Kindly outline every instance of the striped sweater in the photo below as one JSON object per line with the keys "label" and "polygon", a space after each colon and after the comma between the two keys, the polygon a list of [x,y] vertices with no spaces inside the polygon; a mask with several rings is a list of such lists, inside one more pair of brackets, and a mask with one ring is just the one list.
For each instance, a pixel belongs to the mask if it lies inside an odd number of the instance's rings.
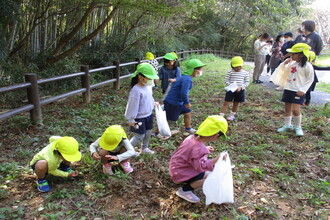
{"label": "striped sweater", "polygon": [[236,82],[238,85],[238,86],[242,87],[243,90],[249,85],[250,81],[249,77],[249,73],[243,70],[239,71],[241,72],[236,72],[232,69],[228,71],[225,77],[225,84],[228,86],[236,81]]}

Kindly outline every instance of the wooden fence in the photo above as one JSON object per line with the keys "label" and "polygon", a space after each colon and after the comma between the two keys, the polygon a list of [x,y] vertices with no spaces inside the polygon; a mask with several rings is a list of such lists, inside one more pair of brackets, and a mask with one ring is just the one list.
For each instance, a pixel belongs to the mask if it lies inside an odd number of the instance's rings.
{"label": "wooden fence", "polygon": [[[0,114],[0,120],[2,120],[21,113],[29,111],[31,121],[36,124],[42,124],[42,106],[59,100],[68,97],[82,94],[84,104],[91,102],[91,90],[113,83],[114,89],[119,89],[121,80],[130,77],[132,74],[121,75],[121,68],[126,66],[137,65],[145,60],[136,59],[136,61],[125,63],[113,62],[113,65],[94,69],[89,69],[89,66],[83,65],[80,72],[44,79],[37,79],[37,74],[33,73],[25,74],[25,81],[26,82],[10,86],[0,88],[0,94],[3,94],[19,90],[26,89],[27,92],[28,104],[21,107],[6,111]],[[48,98],[42,99],[40,98],[39,89],[39,85],[41,85],[52,82],[69,79],[79,77],[80,77],[82,88]],[[198,49],[194,50],[190,49],[191,50],[177,52],[180,60],[186,59],[186,55],[199,54],[214,54],[214,55],[226,58],[231,58],[234,56],[242,56],[245,61],[253,61],[253,55],[224,51],[205,49]],[[106,70],[112,70],[114,78],[91,85],[90,80],[90,75],[97,72],[105,71]],[[155,58],[160,61],[163,57],[159,57]]]}

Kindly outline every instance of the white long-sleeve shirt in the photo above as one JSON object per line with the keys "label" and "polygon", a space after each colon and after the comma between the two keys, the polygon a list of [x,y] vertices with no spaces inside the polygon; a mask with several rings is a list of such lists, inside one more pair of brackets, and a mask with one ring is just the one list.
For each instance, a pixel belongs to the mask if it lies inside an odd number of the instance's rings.
{"label": "white long-sleeve shirt", "polygon": [[314,70],[312,64],[308,62],[306,64],[303,68],[296,61],[292,61],[287,64],[282,63],[278,68],[282,68],[281,70],[288,73],[287,82],[285,86],[284,85],[284,89],[297,92],[300,91],[306,93],[307,91],[310,87],[314,80]]}
{"label": "white long-sleeve shirt", "polygon": [[232,69],[228,71],[225,77],[225,84],[228,86],[233,83],[236,82],[238,86],[242,87],[243,90],[248,86],[250,81],[248,72],[242,70],[238,72],[237,72]]}
{"label": "white long-sleeve shirt", "polygon": [[[124,153],[117,155],[119,162],[120,162],[129,158],[135,155],[135,151],[133,146],[131,144],[129,140],[125,139],[123,139],[115,149],[111,151],[108,152],[113,153],[119,153],[123,146],[124,148],[125,146],[126,150]],[[98,152],[98,148],[100,148],[99,142],[100,138],[99,137],[96,141],[91,144],[89,148],[92,155],[94,152]]]}
{"label": "white long-sleeve shirt", "polygon": [[129,123],[134,123],[136,118],[143,118],[147,117],[151,115],[154,107],[154,99],[151,91],[150,86],[141,86],[137,84],[131,89],[128,100],[128,102],[126,107],[125,116]]}

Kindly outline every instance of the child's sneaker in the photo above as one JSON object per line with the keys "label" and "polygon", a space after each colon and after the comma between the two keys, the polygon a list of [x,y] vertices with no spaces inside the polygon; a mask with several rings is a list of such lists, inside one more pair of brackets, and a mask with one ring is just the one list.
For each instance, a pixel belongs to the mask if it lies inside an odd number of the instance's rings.
{"label": "child's sneaker", "polygon": [[185,132],[186,132],[190,134],[195,134],[197,130],[196,130],[192,128],[187,129],[186,127]]}
{"label": "child's sneaker", "polygon": [[192,191],[184,191],[183,192],[182,187],[179,187],[176,193],[176,195],[183,199],[192,203],[195,203],[200,202],[199,196],[198,198]]}
{"label": "child's sneaker", "polygon": [[231,112],[227,118],[228,121],[233,121],[235,118],[235,114],[232,113]]}
{"label": "child's sneaker", "polygon": [[75,172],[71,169],[70,165],[66,165],[62,162],[59,167],[59,170],[70,173],[73,172]]}
{"label": "child's sneaker", "polygon": [[303,136],[304,134],[301,127],[296,127],[294,128],[296,136]]}
{"label": "child's sneaker", "polygon": [[48,183],[47,179],[45,179],[39,180],[38,178],[37,183],[37,187],[40,192],[48,192],[50,191],[50,187]]}
{"label": "child's sneaker", "polygon": [[170,137],[163,136],[159,133],[156,133],[155,131],[154,136],[156,137],[163,140],[166,140]]}
{"label": "child's sneaker", "polygon": [[171,130],[171,134],[172,136],[177,134],[181,132],[178,130]]}
{"label": "child's sneaker", "polygon": [[292,126],[288,126],[284,125],[284,126],[278,129],[277,131],[278,133],[282,133],[288,131],[288,130],[292,130]]}
{"label": "child's sneaker", "polygon": [[113,175],[113,172],[111,167],[111,163],[105,163],[107,164],[103,164],[103,173],[110,175]]}
{"label": "child's sneaker", "polygon": [[121,162],[120,164],[126,174],[132,173],[133,172],[133,168],[130,166],[130,162],[126,162],[128,161],[124,162]]}
{"label": "child's sneaker", "polygon": [[142,148],[142,153],[152,154],[156,153],[155,152],[148,148],[144,148],[143,150]]}

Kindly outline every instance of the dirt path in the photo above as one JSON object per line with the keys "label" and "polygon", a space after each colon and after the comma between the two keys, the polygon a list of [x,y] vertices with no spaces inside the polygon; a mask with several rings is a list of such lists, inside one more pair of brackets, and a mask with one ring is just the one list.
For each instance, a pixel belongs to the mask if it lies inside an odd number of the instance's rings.
{"label": "dirt path", "polygon": [[[328,93],[320,91],[313,91],[311,94],[311,105],[323,105],[327,103],[330,103],[330,93]],[[266,68],[265,68],[260,78],[260,80],[264,82],[265,83],[259,84],[265,87],[271,89],[269,90],[281,93],[283,92],[281,91],[274,90],[277,86],[270,82],[270,76],[268,76],[266,72]],[[317,75],[320,82],[330,83],[330,71],[316,71]],[[248,65],[254,66],[254,63],[252,62],[244,62]],[[254,69],[250,70],[250,71],[252,75],[253,70]]]}

